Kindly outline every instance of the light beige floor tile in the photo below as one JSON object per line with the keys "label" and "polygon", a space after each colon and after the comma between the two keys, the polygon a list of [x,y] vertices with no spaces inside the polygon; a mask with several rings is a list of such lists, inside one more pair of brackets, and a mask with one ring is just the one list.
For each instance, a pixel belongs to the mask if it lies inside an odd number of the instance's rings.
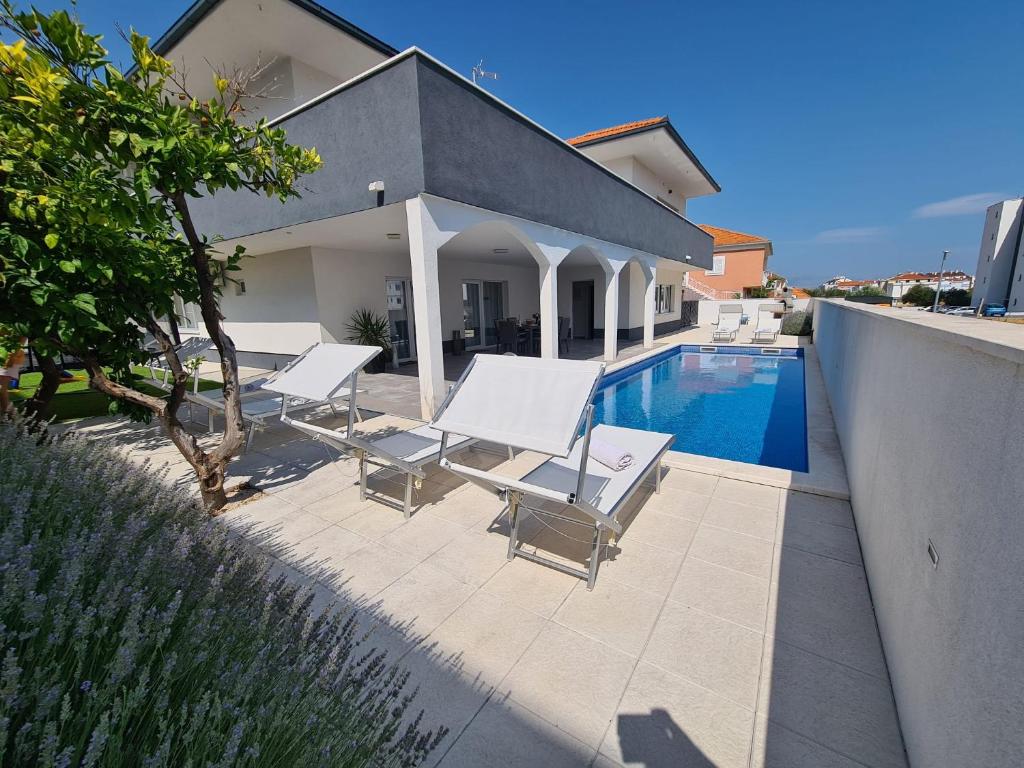
{"label": "light beige floor tile", "polygon": [[283,552],[282,559],[325,583],[340,570],[344,567],[347,557],[370,543],[367,539],[345,529],[327,524],[327,525]]}
{"label": "light beige floor tile", "polygon": [[729,478],[721,478],[716,487],[713,494],[714,498],[728,501],[732,501],[776,511],[778,507],[780,496],[780,489],[770,486],[736,480]]}
{"label": "light beige floor tile", "polygon": [[775,510],[752,506],[737,502],[713,497],[706,510],[701,523],[711,525],[758,538],[771,542],[775,540],[777,515]]}
{"label": "light beige floor tile", "polygon": [[281,517],[258,528],[258,533],[263,540],[261,545],[284,551],[305,551],[304,547],[299,546],[304,540],[330,527],[330,522],[302,510],[297,510]]}
{"label": "light beige floor tile", "polygon": [[432,515],[425,511],[415,515],[404,524],[379,539],[379,543],[406,554],[421,561],[429,557],[464,532],[463,528],[459,525]]}
{"label": "light beige floor tile", "polygon": [[496,684],[502,679],[547,623],[544,618],[485,592],[476,592],[426,638],[423,647],[445,662],[455,664],[467,675]]}
{"label": "light beige floor tile", "polygon": [[643,508],[631,519],[627,520],[625,529],[621,535],[623,543],[633,540],[681,553],[686,553],[698,525],[694,521]]}
{"label": "light beige floor tile", "polygon": [[767,643],[759,699],[759,712],[767,713],[770,720],[835,751],[854,756],[863,763],[881,768],[905,768],[900,731],[890,689],[887,682],[779,641]]}
{"label": "light beige floor tile", "polygon": [[779,542],[784,546],[797,548],[805,551],[857,565],[862,563],[859,543],[855,529],[815,521],[799,517],[785,516]]}
{"label": "light beige floor tile", "polygon": [[507,562],[481,589],[547,618],[551,617],[580,579],[539,564],[517,558],[511,562]]}
{"label": "light beige floor tile", "polygon": [[492,696],[440,762],[441,768],[542,768],[578,768],[589,765],[595,753],[594,748],[586,745],[513,701]]}
{"label": "light beige floor tile", "polygon": [[484,520],[492,520],[498,516],[505,505],[494,496],[474,487],[470,489],[461,489],[448,495],[438,503],[428,506],[425,510],[436,516],[457,524],[467,529],[472,528]]}
{"label": "light beige floor tile", "polygon": [[866,579],[862,567],[783,546],[776,549],[776,560],[768,612],[767,631],[784,641],[881,678],[886,678],[887,674]]}
{"label": "light beige floor tile", "polygon": [[705,561],[763,578],[770,578],[774,548],[770,542],[708,525],[701,525],[698,530],[690,547],[689,554]]}
{"label": "light beige floor tile", "polygon": [[670,468],[664,474],[662,480],[662,489],[671,488],[709,496],[713,494],[719,480],[718,476],[682,470],[675,468]]}
{"label": "light beige floor tile", "polygon": [[623,540],[614,545],[606,547],[599,571],[595,590],[601,589],[604,580],[609,579],[661,595],[667,595],[671,589],[684,559],[684,555],[674,551],[649,545],[636,540]]}
{"label": "light beige floor tile", "polygon": [[365,508],[372,502],[360,500],[358,484],[348,487],[317,501],[306,504],[303,508],[308,512],[324,519],[332,523],[338,523],[352,516],[356,513]]}
{"label": "light beige floor tile", "polygon": [[669,602],[662,611],[642,659],[711,690],[750,710],[755,708],[760,669],[763,635],[752,630],[677,603]]}
{"label": "light beige floor tile", "polygon": [[343,519],[339,524],[352,531],[372,540],[378,540],[408,522],[401,511],[376,502],[369,502],[352,515]]}
{"label": "light beige floor tile", "polygon": [[754,721],[754,713],[708,690],[641,661],[636,669],[600,748],[601,753],[631,768],[640,766],[712,768],[745,768],[747,762]]}
{"label": "light beige floor tile", "polygon": [[760,632],[764,631],[769,593],[769,584],[767,580],[705,562],[690,556],[685,561],[670,595],[671,599]]}
{"label": "light beige floor tile", "polygon": [[499,537],[482,535],[471,531],[463,531],[427,559],[428,563],[454,576],[463,582],[476,587],[482,586],[501,568],[507,563],[507,543]]}
{"label": "light beige floor tile", "polygon": [[596,749],[615,711],[619,700],[630,676],[635,660],[628,655],[556,624],[549,624],[515,665],[499,687],[500,691],[563,730]]}
{"label": "light beige floor tile", "polygon": [[792,491],[786,491],[783,496],[782,507],[783,511],[788,518],[797,518],[843,526],[849,528],[855,528],[852,511],[849,501]]}
{"label": "light beige floor tile", "polygon": [[264,494],[259,498],[225,512],[214,519],[232,531],[255,533],[262,528],[278,519],[299,512],[299,508],[287,502],[272,495]]}
{"label": "light beige floor tile", "polygon": [[317,542],[323,546],[318,555],[307,558],[315,572],[307,566],[306,570],[315,573],[319,581],[356,600],[365,601],[372,598],[414,567],[415,563],[408,556],[364,539],[362,547],[356,547],[358,535],[342,529],[337,533],[330,531],[332,538],[337,537],[341,546],[337,546],[334,541]]}
{"label": "light beige floor tile", "polygon": [[697,522],[701,520],[706,509],[711,499],[711,495],[705,495],[683,490],[670,488],[663,486],[660,494],[651,492],[643,501],[643,511],[652,511]]}
{"label": "light beige floor tile", "polygon": [[555,614],[553,620],[575,631],[605,643],[634,656],[639,655],[654,625],[664,598],[612,580],[599,583],[593,591],[587,591],[585,583],[581,581],[573,590]]}
{"label": "light beige floor tile", "polygon": [[776,723],[769,721],[765,716],[758,716],[756,720],[751,759],[751,768],[863,768],[863,764],[849,759],[823,746],[803,737]]}
{"label": "light beige floor tile", "polygon": [[434,630],[474,592],[473,588],[459,581],[453,577],[431,566],[421,563],[379,593],[375,599],[379,604],[380,613],[406,628],[413,634],[425,636]]}

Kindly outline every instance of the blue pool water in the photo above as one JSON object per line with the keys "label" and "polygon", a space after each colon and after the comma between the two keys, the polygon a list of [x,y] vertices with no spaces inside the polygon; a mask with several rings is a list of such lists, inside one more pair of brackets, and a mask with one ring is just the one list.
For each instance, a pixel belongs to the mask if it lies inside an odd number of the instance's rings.
{"label": "blue pool water", "polygon": [[806,417],[803,356],[801,349],[783,350],[781,356],[762,356],[760,348],[730,348],[728,352],[701,352],[699,347],[681,346],[606,376],[595,399],[595,422],[676,434],[673,450],[797,471],[807,471]]}

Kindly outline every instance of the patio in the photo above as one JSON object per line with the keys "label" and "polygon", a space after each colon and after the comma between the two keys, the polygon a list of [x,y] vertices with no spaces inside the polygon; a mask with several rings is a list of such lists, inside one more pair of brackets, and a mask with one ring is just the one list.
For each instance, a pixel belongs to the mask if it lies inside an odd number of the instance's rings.
{"label": "patio", "polygon": [[[373,644],[410,669],[428,725],[445,724],[451,732],[429,762],[446,766],[514,765],[677,766],[906,766],[903,746],[849,502],[675,467],[664,472],[662,494],[639,493],[620,540],[607,548],[594,592],[572,577],[523,560],[506,561],[507,523],[501,502],[436,467],[417,493],[411,520],[384,503],[400,500],[404,486],[384,472],[370,476],[374,499],[359,500],[357,463],[289,430],[277,428],[258,434],[253,450],[233,463],[230,476],[261,488],[262,497],[217,519],[257,543],[292,577],[311,585],[318,605],[356,606]],[[105,419],[79,425],[79,432],[121,447],[137,460],[149,459],[187,493],[194,488],[191,472],[159,430]],[[588,547],[571,532],[534,521],[528,547],[579,563]],[[513,458],[477,449],[468,460],[509,473],[530,468],[538,458],[524,453]],[[398,416],[366,414],[365,431],[382,432],[409,424]],[[338,425],[329,415],[318,423]]]}

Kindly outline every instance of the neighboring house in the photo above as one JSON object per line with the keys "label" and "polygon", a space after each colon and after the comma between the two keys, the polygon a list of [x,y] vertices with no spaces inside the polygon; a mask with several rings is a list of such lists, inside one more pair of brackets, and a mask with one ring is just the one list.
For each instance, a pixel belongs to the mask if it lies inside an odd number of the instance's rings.
{"label": "neighboring house", "polygon": [[687,273],[686,288],[698,298],[723,300],[746,296],[751,288],[765,286],[768,272],[767,267],[768,259],[772,254],[772,243],[767,238],[703,224],[699,227],[714,238],[713,262],[710,268],[699,271]]}
{"label": "neighboring house", "polygon": [[843,278],[838,278],[831,281],[824,286],[827,288],[849,292],[850,291],[858,290],[871,287],[877,288],[881,288],[881,283],[876,280],[854,280]]}
{"label": "neighboring house", "polygon": [[982,303],[1004,303],[1009,312],[1024,312],[1024,198],[1002,201],[991,206],[987,210],[976,271],[973,303],[977,306]]}
{"label": "neighboring house", "polygon": [[895,275],[885,280],[883,286],[886,295],[898,301],[912,287],[919,285],[935,290],[944,291],[955,289],[970,290],[974,284],[974,278],[961,271],[942,272],[940,286],[940,274],[936,272],[906,272]]}
{"label": "neighboring house", "polygon": [[841,283],[847,282],[851,279],[844,275],[838,275],[824,282],[821,287],[825,289],[834,289]]}
{"label": "neighboring house", "polygon": [[568,320],[575,336],[602,336],[605,359],[615,359],[619,339],[640,339],[651,347],[656,333],[680,328],[682,276],[690,270],[712,270],[713,238],[683,217],[687,198],[720,190],[666,118],[564,141],[416,47],[399,52],[309,0],[199,0],[153,47],[185,68],[200,97],[213,95],[208,63],[243,70],[271,63],[263,78],[269,98],[251,100],[247,116],[268,116],[297,144],[317,147],[325,167],[301,182],[302,198],[283,204],[247,193],[224,191],[193,204],[200,230],[224,236],[223,253],[241,243],[250,256],[224,287],[222,307],[241,362],[251,365],[279,366],[317,341],[345,341],[351,313],[365,307],[389,318],[399,360],[417,362],[423,415],[430,415],[446,394],[443,354],[456,333],[471,352],[494,345],[496,318],[540,316],[542,355],[557,357],[559,318]]}

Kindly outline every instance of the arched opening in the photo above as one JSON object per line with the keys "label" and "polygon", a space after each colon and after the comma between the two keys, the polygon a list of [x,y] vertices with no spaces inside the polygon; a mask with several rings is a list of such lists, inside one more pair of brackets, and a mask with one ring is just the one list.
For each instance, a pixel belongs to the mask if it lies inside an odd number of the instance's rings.
{"label": "arched opening", "polygon": [[604,357],[606,333],[610,332],[613,337],[617,336],[618,326],[616,310],[609,327],[609,309],[606,305],[610,278],[614,277],[614,271],[608,260],[598,249],[588,245],[579,245],[571,250],[559,264],[557,277],[559,330],[558,337],[558,356],[583,359]]}

